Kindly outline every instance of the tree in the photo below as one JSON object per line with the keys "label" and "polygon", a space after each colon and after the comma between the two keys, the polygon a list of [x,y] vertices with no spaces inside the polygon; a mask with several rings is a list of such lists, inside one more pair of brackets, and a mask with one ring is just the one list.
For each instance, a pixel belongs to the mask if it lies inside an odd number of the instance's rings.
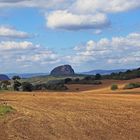
{"label": "tree", "polygon": [[13,87],[15,91],[19,91],[19,89],[21,85],[21,83],[19,81],[15,80],[13,86]]}
{"label": "tree", "polygon": [[13,87],[15,91],[19,91],[19,86],[20,88],[21,84],[19,81],[21,79],[20,76],[13,76],[12,78],[14,81]]}
{"label": "tree", "polygon": [[23,91],[27,91],[31,92],[33,89],[33,85],[31,83],[27,82],[23,82],[21,85]]}
{"label": "tree", "polygon": [[63,81],[65,81],[65,85],[66,84],[72,81],[72,79],[71,78],[67,78]]}
{"label": "tree", "polygon": [[8,86],[11,85],[10,81],[4,80],[6,81],[1,81],[0,86],[1,89],[8,90]]}
{"label": "tree", "polygon": [[101,79],[101,75],[100,74],[96,74],[95,76],[95,80],[100,80]]}
{"label": "tree", "polygon": [[22,78],[19,76],[13,76],[12,79],[15,80],[20,80]]}

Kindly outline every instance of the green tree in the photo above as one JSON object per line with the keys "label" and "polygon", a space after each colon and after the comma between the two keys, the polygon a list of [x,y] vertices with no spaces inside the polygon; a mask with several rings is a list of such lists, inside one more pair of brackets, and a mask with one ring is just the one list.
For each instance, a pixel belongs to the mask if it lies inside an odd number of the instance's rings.
{"label": "green tree", "polygon": [[22,78],[19,76],[14,76],[13,75],[12,80],[20,80]]}
{"label": "green tree", "polygon": [[33,85],[31,83],[27,82],[23,82],[21,85],[23,91],[27,91],[31,92],[33,89]]}
{"label": "green tree", "polygon": [[101,79],[101,75],[100,74],[96,74],[95,76],[95,80],[100,80]]}
{"label": "green tree", "polygon": [[19,91],[19,89],[21,85],[21,84],[19,80],[21,79],[20,76],[13,76],[12,78],[14,81],[13,87],[15,91]]}

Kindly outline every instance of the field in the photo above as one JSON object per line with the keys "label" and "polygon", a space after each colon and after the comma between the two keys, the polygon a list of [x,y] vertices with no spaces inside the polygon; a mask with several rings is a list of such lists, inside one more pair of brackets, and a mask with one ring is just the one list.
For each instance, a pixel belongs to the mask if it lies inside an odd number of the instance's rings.
{"label": "field", "polygon": [[[132,81],[104,81],[102,85],[98,86],[84,85],[69,85],[70,90],[67,92],[42,92],[22,93],[8,92],[0,93],[0,104],[5,104],[15,109],[12,113],[7,114],[0,119],[0,140],[140,140],[140,89],[126,90],[121,89],[124,84]],[[119,90],[115,91],[111,91],[109,87],[113,83],[118,83],[120,88]],[[77,87],[80,91],[75,91]],[[140,81],[140,79],[136,79],[135,81]]]}

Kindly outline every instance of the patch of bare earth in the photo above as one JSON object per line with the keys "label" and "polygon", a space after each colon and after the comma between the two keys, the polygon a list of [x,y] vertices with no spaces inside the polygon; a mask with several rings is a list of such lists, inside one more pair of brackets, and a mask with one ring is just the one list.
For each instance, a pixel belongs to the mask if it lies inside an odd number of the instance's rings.
{"label": "patch of bare earth", "polygon": [[126,91],[122,90],[114,91],[110,91],[108,87],[106,89],[104,86],[100,89],[96,89],[85,91],[81,91],[77,93],[73,92],[66,93],[40,93],[8,93],[0,94],[0,102],[5,102],[13,107],[17,111],[7,115],[3,118],[0,118],[0,140],[140,140],[140,89]]}

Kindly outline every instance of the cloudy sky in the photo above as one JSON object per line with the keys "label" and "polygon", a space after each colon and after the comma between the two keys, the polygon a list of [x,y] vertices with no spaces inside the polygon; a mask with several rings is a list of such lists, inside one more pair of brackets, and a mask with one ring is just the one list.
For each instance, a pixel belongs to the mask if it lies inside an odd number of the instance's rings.
{"label": "cloudy sky", "polygon": [[93,70],[94,69],[109,69],[132,68],[140,67],[140,0],[38,0],[0,0],[0,65],[0,73],[9,73],[13,72],[24,73],[28,72],[32,73],[37,72],[48,72],[56,66],[63,64],[70,64],[77,72]]}

